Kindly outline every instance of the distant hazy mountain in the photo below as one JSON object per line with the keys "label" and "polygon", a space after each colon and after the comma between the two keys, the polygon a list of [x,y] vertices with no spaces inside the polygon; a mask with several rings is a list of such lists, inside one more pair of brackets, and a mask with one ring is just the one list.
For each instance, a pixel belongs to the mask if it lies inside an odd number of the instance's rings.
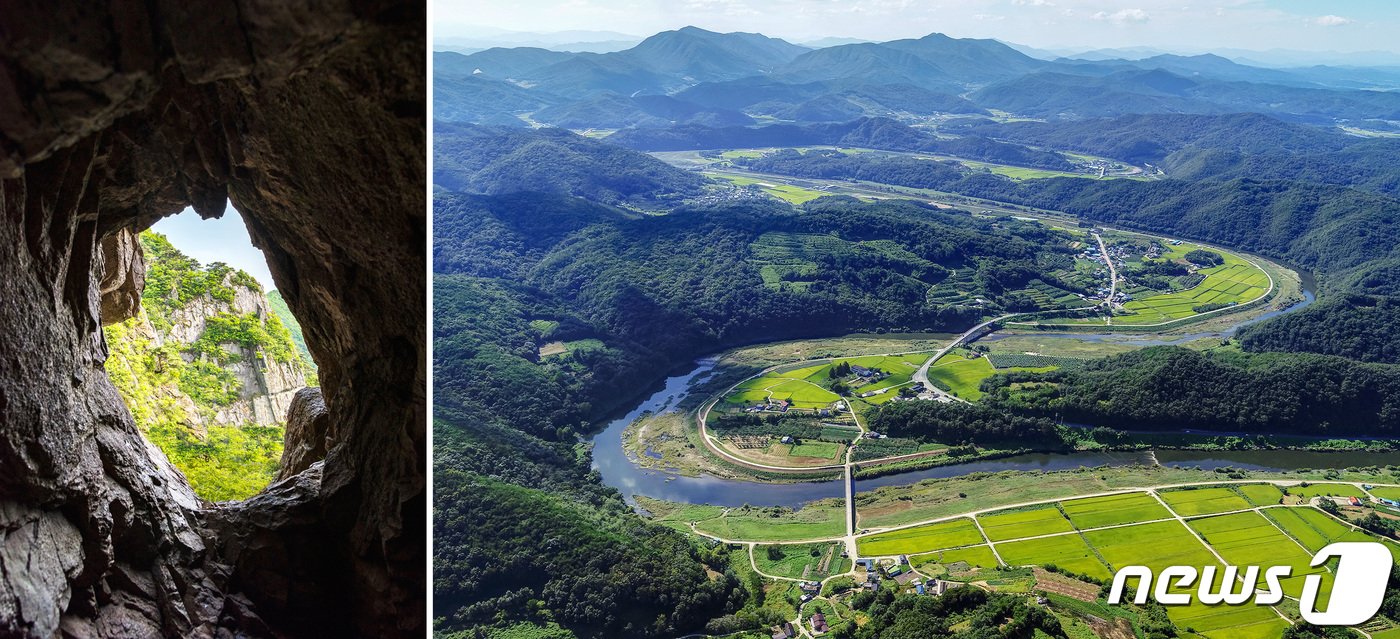
{"label": "distant hazy mountain", "polygon": [[1117,60],[1138,60],[1171,53],[1163,50],[1150,47],[1127,47],[1125,48],[1100,48],[1067,55],[1062,57],[1073,59],[1094,61]]}
{"label": "distant hazy mountain", "polygon": [[[519,127],[530,121],[577,129],[647,127],[698,124],[721,127],[749,124],[756,118],[802,123],[842,122],[864,117],[889,117],[906,121],[939,114],[986,114],[990,108],[1033,118],[1080,119],[1139,113],[1263,113],[1291,121],[1332,125],[1341,120],[1400,120],[1400,89],[1400,68],[1329,67],[1265,68],[1217,54],[1182,55],[1145,47],[1092,50],[1046,61],[1053,52],[987,39],[952,38],[942,34],[877,43],[823,38],[814,49],[756,33],[718,33],[691,26],[651,35],[626,50],[604,53],[566,53],[543,47],[490,48],[467,55],[449,52],[435,53],[435,74],[446,95],[434,99],[439,119]],[[485,32],[479,38],[508,38],[519,34]]]}
{"label": "distant hazy mountain", "polygon": [[493,48],[468,55],[462,55],[451,52],[434,53],[435,73],[452,75],[479,74],[489,78],[502,79],[526,78],[546,67],[574,58],[575,54],[547,50],[539,48],[523,47],[519,48]]}
{"label": "distant hazy mountain", "polygon": [[932,34],[923,38],[874,43],[835,46],[806,53],[774,72],[776,76],[802,81],[860,78],[870,83],[898,83],[939,90],[950,90],[962,86],[980,84],[1029,72],[1044,67],[1046,63],[1027,56],[995,40],[956,39],[940,34]]}
{"label": "distant hazy mountain", "polygon": [[935,90],[952,91],[958,88],[953,79],[935,65],[911,53],[872,43],[839,46],[816,50],[801,56],[779,70],[775,75],[784,82],[800,82],[823,81],[851,78],[863,78],[870,82],[907,84]]}
{"label": "distant hazy mountain", "polygon": [[433,101],[435,119],[447,121],[520,126],[524,126],[524,122],[513,114],[530,112],[541,108],[561,103],[563,99],[545,92],[528,90],[506,81],[475,75],[444,75],[439,72],[435,78]]}
{"label": "distant hazy mountain", "polygon": [[988,86],[967,96],[979,105],[1037,117],[1101,117],[1135,113],[1216,113],[1247,112],[1264,113],[1301,121],[1325,123],[1338,119],[1400,119],[1400,94],[1371,91],[1341,91],[1241,81],[1225,81],[1202,77],[1189,78],[1161,69],[1117,72],[1106,76],[1093,77],[1054,72],[1032,73]]}
{"label": "distant hazy mountain", "polygon": [[694,27],[686,27],[678,30],[659,33],[644,40],[634,48],[614,54],[617,58],[658,73],[675,74],[697,81],[730,79],[767,72],[805,53],[808,49],[782,40],[753,33],[717,33]]}
{"label": "distant hazy mountain", "polygon": [[497,31],[435,38],[434,49],[464,52],[494,48],[513,48],[522,47],[539,48],[565,52],[580,52],[603,53],[623,50],[636,45],[642,38],[632,35],[609,31],[594,31],[573,30],[548,33]]}
{"label": "distant hazy mountain", "polygon": [[546,107],[534,113],[531,118],[539,122],[570,129],[604,128],[613,129],[632,127],[656,127],[687,123],[698,123],[713,126],[740,126],[754,124],[752,118],[738,111],[726,109],[712,109],[664,95],[622,96],[612,92],[588,97],[582,100]]}
{"label": "distant hazy mountain", "polygon": [[814,49],[853,44],[868,43],[873,41],[867,39],[843,37],[825,37],[817,39],[798,43],[803,46]]}
{"label": "distant hazy mountain", "polygon": [[1073,57],[1074,52],[1056,49],[1044,49],[1002,40],[997,41],[1007,46],[1030,57],[1048,61],[1068,57]]}

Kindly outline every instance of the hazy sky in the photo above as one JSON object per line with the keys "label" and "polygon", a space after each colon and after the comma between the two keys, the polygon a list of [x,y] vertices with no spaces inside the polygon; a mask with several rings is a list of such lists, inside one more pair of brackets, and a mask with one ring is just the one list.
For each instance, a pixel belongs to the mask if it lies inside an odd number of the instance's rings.
{"label": "hazy sky", "polygon": [[611,31],[643,36],[689,24],[717,31],[754,31],[798,41],[830,36],[884,40],[921,36],[935,31],[958,37],[996,38],[1035,47],[1082,49],[1141,46],[1187,50],[1238,49],[1265,50],[1274,48],[1325,51],[1400,51],[1400,2],[1389,0],[1324,1],[1320,0],[1126,0],[973,0],[951,1],[885,0],[434,0],[435,38],[480,34],[480,27],[532,32],[575,30]]}
{"label": "hazy sky", "polygon": [[241,216],[230,204],[222,218],[209,220],[202,219],[190,208],[177,215],[162,219],[153,226],[152,230],[166,235],[176,248],[202,263],[221,262],[248,272],[262,284],[265,290],[271,290],[275,288],[266,260],[261,251],[253,246]]}

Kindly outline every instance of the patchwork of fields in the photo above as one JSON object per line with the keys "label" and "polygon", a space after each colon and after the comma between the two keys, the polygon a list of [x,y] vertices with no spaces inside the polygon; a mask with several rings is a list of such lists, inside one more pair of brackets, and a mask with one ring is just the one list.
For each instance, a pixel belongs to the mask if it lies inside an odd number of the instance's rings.
{"label": "patchwork of fields", "polygon": [[[1113,316],[1114,325],[1153,325],[1187,318],[1199,313],[1196,308],[1208,305],[1213,308],[1242,304],[1255,300],[1269,291],[1270,277],[1259,267],[1234,254],[1216,249],[1207,249],[1224,257],[1223,264],[1196,271],[1205,278],[1193,288],[1169,293],[1157,293],[1130,300],[1122,305],[1127,314]],[[1168,247],[1161,259],[1180,260],[1191,250],[1206,248],[1194,244],[1185,243]],[[1101,318],[1057,319],[1046,322],[1060,324],[1104,324]]]}
{"label": "patchwork of fields", "polygon": [[763,181],[749,177],[722,173],[713,173],[712,175],[729,181],[739,186],[756,186],[765,192],[793,204],[800,204],[830,194],[826,192],[792,185]]}
{"label": "patchwork of fields", "polygon": [[[910,555],[914,565],[964,561],[975,566],[997,561],[1008,566],[1055,566],[1065,571],[1108,580],[1122,566],[1145,565],[1157,572],[1168,566],[1290,565],[1293,573],[1281,583],[1287,597],[1298,598],[1307,575],[1321,575],[1324,594],[1330,587],[1329,568],[1309,566],[1312,554],[1332,541],[1376,541],[1371,536],[1309,505],[1283,506],[1284,492],[1274,485],[1260,483],[1142,491],[1074,499],[986,513],[857,537],[861,556]],[[1197,603],[1167,608],[1174,623],[1211,639],[1277,637],[1289,624],[1281,611],[1265,606],[1208,606]],[[1289,494],[1343,494],[1363,491],[1347,483],[1288,487]],[[1400,545],[1386,544],[1400,558]],[[1325,607],[1325,594],[1318,604]]]}
{"label": "patchwork of fields", "polygon": [[[999,362],[988,356],[969,358],[966,354],[959,352],[950,352],[932,365],[928,372],[929,381],[957,397],[969,401],[978,401],[983,395],[980,386],[982,381],[999,372],[1023,371],[1034,372],[1049,372],[1059,367],[1055,364],[1039,366],[997,366],[993,363],[1019,363],[1015,356],[1002,356]],[[1045,363],[1030,356],[1021,358],[1030,363]]]}
{"label": "patchwork of fields", "polygon": [[855,396],[878,390],[886,392],[860,399],[870,404],[887,401],[896,395],[896,388],[910,383],[913,374],[932,353],[912,353],[903,355],[871,356],[836,359],[818,364],[802,364],[791,368],[772,371],[741,383],[721,399],[720,404],[731,408],[778,400],[789,401],[793,408],[810,410],[828,407],[843,398],[823,386],[830,380],[831,367],[841,363],[882,371],[886,375],[877,381],[854,383],[850,393]]}

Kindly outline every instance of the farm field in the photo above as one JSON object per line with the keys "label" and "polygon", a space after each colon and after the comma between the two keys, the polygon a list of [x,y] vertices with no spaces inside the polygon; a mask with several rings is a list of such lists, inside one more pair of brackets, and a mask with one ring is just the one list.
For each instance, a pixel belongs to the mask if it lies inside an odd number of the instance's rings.
{"label": "farm field", "polygon": [[[806,544],[764,544],[756,545],[753,550],[753,561],[760,571],[766,574],[798,579],[820,580],[830,576],[848,572],[851,567],[851,559],[840,556],[844,545],[833,542]],[[769,559],[770,548],[774,550],[776,559]]]}
{"label": "farm field", "polygon": [[722,538],[775,542],[826,539],[841,536],[845,532],[844,511],[840,500],[823,500],[812,502],[797,510],[778,507],[750,507],[731,508],[666,501],[637,496],[637,503],[649,513],[653,521],[685,532],[694,521],[696,531]]}
{"label": "farm field", "polygon": [[926,553],[910,557],[912,563],[918,568],[930,564],[940,564],[946,566],[962,562],[972,567],[991,568],[999,565],[995,555],[989,546],[985,545],[974,546]]}
{"label": "farm field", "polygon": [[1354,496],[1364,499],[1368,496],[1360,487],[1351,484],[1331,483],[1311,483],[1305,486],[1301,485],[1287,487],[1287,494],[1305,498],[1321,496],[1336,496],[1349,497]]}
{"label": "farm field", "polygon": [[[1208,566],[1289,565],[1293,573],[1281,582],[1288,597],[1299,597],[1306,575],[1323,577],[1323,607],[1331,576],[1326,567],[1309,567],[1313,552],[1334,541],[1357,541],[1374,539],[1313,507],[1274,504],[1283,493],[1274,485],[1254,484],[1159,489],[1166,507],[1147,491],[1071,499],[981,514],[902,529],[857,536],[857,549],[863,558],[908,554],[914,567],[930,577],[964,566],[990,568],[1002,563],[1010,567],[1049,566],[1108,580],[1116,569],[1141,564],[1157,572],[1171,565]],[[1208,606],[1198,603],[1167,607],[1167,613],[1178,627],[1209,639],[1276,638],[1288,623],[1279,611],[1267,606]],[[810,516],[805,511],[768,513],[768,509],[712,509],[701,506],[672,505],[666,521],[697,520],[699,529],[754,533],[773,527],[764,522],[783,522],[782,526],[822,526],[821,521],[793,521]],[[767,543],[753,547],[754,559],[762,572],[796,579],[829,577],[845,569],[846,563],[829,565],[826,572],[817,569],[828,548],[839,557],[839,532],[830,532],[830,541],[782,545],[781,555],[769,560]],[[833,507],[810,512],[822,518],[838,515]],[[1347,485],[1326,482],[1313,485],[1323,492]],[[1296,601],[1280,604],[1280,610],[1296,616]],[[1007,588],[1018,587],[989,577],[985,582]],[[1400,545],[1387,544],[1398,554]]]}
{"label": "farm field", "polygon": [[[1322,607],[1331,581],[1326,567],[1309,567],[1312,553],[1331,541],[1372,539],[1314,508],[1273,505],[1283,493],[1267,483],[1161,491],[1161,496],[1179,515],[1193,517],[1185,522],[1171,518],[1171,512],[1145,492],[1077,499],[978,516],[978,520],[1003,562],[1009,566],[1057,566],[1064,570],[1108,580],[1116,569],[1130,565],[1145,565],[1158,572],[1170,565],[1221,566],[1221,558],[1230,565],[1290,565],[1293,574],[1281,582],[1287,596],[1297,598],[1307,575],[1323,576]],[[910,559],[919,570],[937,571],[939,566],[966,560],[969,565],[988,567],[996,562],[988,544],[941,549],[976,541],[979,534],[964,518],[892,532],[870,535],[857,539],[862,555],[914,554]],[[1198,603],[1166,608],[1175,625],[1209,639],[1274,638],[1289,624],[1279,612],[1267,606],[1208,606]],[[1071,520],[1081,528],[1099,528],[1078,533],[1063,531]],[[1252,508],[1254,503],[1264,506],[1266,515],[1251,510],[1221,514],[1212,513]],[[1069,520],[1060,515],[1059,507],[1069,514]],[[1399,553],[1400,545],[1388,544]]]}
{"label": "farm field", "polygon": [[1368,491],[1374,496],[1380,498],[1395,500],[1400,500],[1400,488],[1392,487],[1374,487]]}
{"label": "farm field", "polygon": [[808,363],[773,371],[743,382],[723,397],[720,403],[729,409],[771,400],[788,400],[793,408],[810,410],[828,407],[843,398],[820,385],[830,379],[829,374],[832,366],[843,362],[851,365],[880,370],[888,374],[884,379],[856,387],[852,390],[853,394],[908,384],[912,375],[931,353],[912,353],[903,355],[846,357],[816,364]]}
{"label": "farm field", "polygon": [[1278,487],[1271,484],[1246,484],[1236,486],[1236,489],[1252,504],[1256,506],[1265,506],[1279,504],[1282,499],[1283,493]]}
{"label": "farm field", "polygon": [[1077,499],[1061,502],[1062,508],[1074,526],[1080,530],[1170,518],[1171,514],[1159,503],[1146,493],[1135,492],[1107,496]]}
{"label": "farm field", "polygon": [[[965,352],[955,351],[943,356],[929,368],[928,374],[930,381],[945,386],[953,396],[970,401],[978,401],[983,395],[980,386],[982,381],[999,372],[1023,371],[1030,372],[1048,372],[1056,369],[1057,365],[1023,366],[1016,365],[1022,363],[1049,364],[1045,359],[1021,355],[984,356],[969,358]],[[1000,356],[1000,363],[1006,366],[996,366],[993,359]]]}
{"label": "farm field", "polygon": [[1265,516],[1310,551],[1315,552],[1333,541],[1361,541],[1369,538],[1365,533],[1354,531],[1348,526],[1315,509],[1309,508],[1272,508],[1264,511]]}
{"label": "farm field", "polygon": [[1158,495],[1177,513],[1186,517],[1235,511],[1247,509],[1253,507],[1245,498],[1230,487],[1217,487],[1215,488],[1198,488],[1161,491]]}
{"label": "farm field", "polygon": [[[1111,529],[1087,532],[1083,535],[1114,570],[1129,565],[1145,565],[1157,571],[1172,565],[1208,566],[1220,563],[1194,534],[1178,521],[1165,521]],[[1288,623],[1267,607],[1251,606],[1228,608],[1206,606],[1194,601],[1190,605],[1168,607],[1168,616],[1180,627],[1193,629],[1213,639],[1233,639],[1237,637],[1277,637]]]}
{"label": "farm field", "polygon": [[1171,260],[1182,259],[1190,250],[1205,249],[1224,257],[1223,265],[1201,269],[1197,272],[1206,277],[1202,282],[1189,290],[1155,295],[1139,300],[1132,300],[1124,304],[1124,309],[1136,314],[1114,318],[1114,322],[1126,324],[1150,324],[1188,317],[1194,314],[1193,307],[1204,304],[1220,304],[1243,303],[1254,300],[1269,290],[1269,277],[1262,269],[1234,254],[1189,243],[1167,246],[1168,252],[1161,257]]}
{"label": "farm field", "polygon": [[994,174],[1001,175],[1016,180],[1038,179],[1060,177],[1074,177],[1092,179],[1099,179],[1097,174],[1080,173],[997,164],[971,160],[957,159],[958,162],[971,169],[986,170]]}
{"label": "farm field", "polygon": [[[1167,246],[1168,252],[1162,255],[1162,259],[1179,259],[1191,250],[1204,249],[1220,255],[1225,259],[1221,265],[1197,270],[1205,278],[1193,288],[1169,293],[1157,293],[1123,303],[1123,309],[1128,313],[1112,317],[1115,325],[1151,325],[1187,318],[1197,314],[1195,307],[1210,304],[1242,304],[1257,299],[1269,290],[1269,276],[1259,267],[1232,253],[1191,243]],[[1103,324],[1102,319],[1076,319],[1052,320],[1057,324]]]}
{"label": "farm field", "polygon": [[971,518],[959,518],[948,521],[862,537],[858,541],[858,551],[861,556],[885,556],[903,554],[914,554],[986,543],[984,539]]}
{"label": "farm field", "polygon": [[1242,566],[1253,565],[1289,565],[1293,567],[1292,575],[1282,580],[1281,584],[1286,594],[1292,597],[1300,596],[1305,575],[1327,573],[1323,567],[1310,568],[1311,554],[1281,531],[1262,515],[1251,511],[1192,520],[1187,524],[1194,530],[1230,564]]}
{"label": "farm field", "polygon": [[1006,563],[1013,566],[1052,565],[1076,573],[1088,575],[1102,579],[1110,579],[1112,575],[1105,565],[1100,561],[1081,535],[1072,533],[1043,538],[1009,542],[996,544],[996,549]]}
{"label": "farm field", "polygon": [[928,375],[931,382],[945,385],[954,396],[971,401],[976,401],[983,396],[979,386],[983,380],[995,374],[995,370],[989,361],[983,357],[968,360],[964,355],[955,352],[946,355],[929,368]]}
{"label": "farm field", "polygon": [[746,186],[755,185],[765,192],[793,204],[799,204],[831,194],[826,192],[787,184],[783,184],[742,176],[717,172],[710,175],[727,180],[739,186]]}
{"label": "farm field", "polygon": [[1028,509],[1001,512],[978,516],[978,521],[988,539],[994,542],[1055,533],[1072,531],[1073,527],[1056,506],[1052,504]]}
{"label": "farm field", "polygon": [[1044,356],[1083,359],[1089,359],[1109,356],[1139,350],[1141,346],[1104,341],[1089,341],[1059,337],[1042,333],[1021,333],[999,332],[977,343],[989,348],[993,355],[1001,354],[1012,355],[1016,354],[1033,353]]}
{"label": "farm field", "polygon": [[837,460],[844,449],[842,445],[837,443],[817,441],[805,441],[799,444],[793,444],[789,450],[789,457],[803,457],[827,460]]}

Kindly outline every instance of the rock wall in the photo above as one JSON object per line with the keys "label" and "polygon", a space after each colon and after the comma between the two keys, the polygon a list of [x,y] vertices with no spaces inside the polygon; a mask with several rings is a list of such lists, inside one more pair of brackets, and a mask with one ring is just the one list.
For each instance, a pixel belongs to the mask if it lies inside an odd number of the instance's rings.
{"label": "rock wall", "polygon": [[[214,408],[209,423],[224,425],[242,425],[248,423],[271,425],[285,422],[294,394],[306,386],[305,371],[298,360],[278,361],[261,349],[248,348],[237,343],[223,343],[222,348],[236,356],[235,361],[223,364],[241,383],[238,400],[231,404]],[[163,331],[152,328],[156,345],[174,343],[184,349],[198,341],[205,333],[208,320],[220,314],[253,315],[264,323],[273,315],[263,292],[235,282],[231,273],[225,276],[224,285],[233,291],[233,301],[225,302],[204,294],[168,313],[169,328]],[[193,361],[197,356],[185,353],[185,361]],[[289,342],[287,348],[295,349]]]}
{"label": "rock wall", "polygon": [[[155,636],[416,636],[424,633],[425,499],[425,55],[423,6],[417,3],[317,0],[289,3],[229,0],[196,3],[61,0],[8,3],[0,19],[0,306],[0,636],[146,637]],[[195,500],[185,481],[141,437],[103,370],[102,323],[132,313],[129,288],[118,274],[132,270],[119,238],[191,205],[206,218],[221,215],[227,199],[244,212],[252,240],[268,256],[275,283],[301,324],[318,364],[324,399],[336,439],[323,460],[234,507],[208,508]]]}

